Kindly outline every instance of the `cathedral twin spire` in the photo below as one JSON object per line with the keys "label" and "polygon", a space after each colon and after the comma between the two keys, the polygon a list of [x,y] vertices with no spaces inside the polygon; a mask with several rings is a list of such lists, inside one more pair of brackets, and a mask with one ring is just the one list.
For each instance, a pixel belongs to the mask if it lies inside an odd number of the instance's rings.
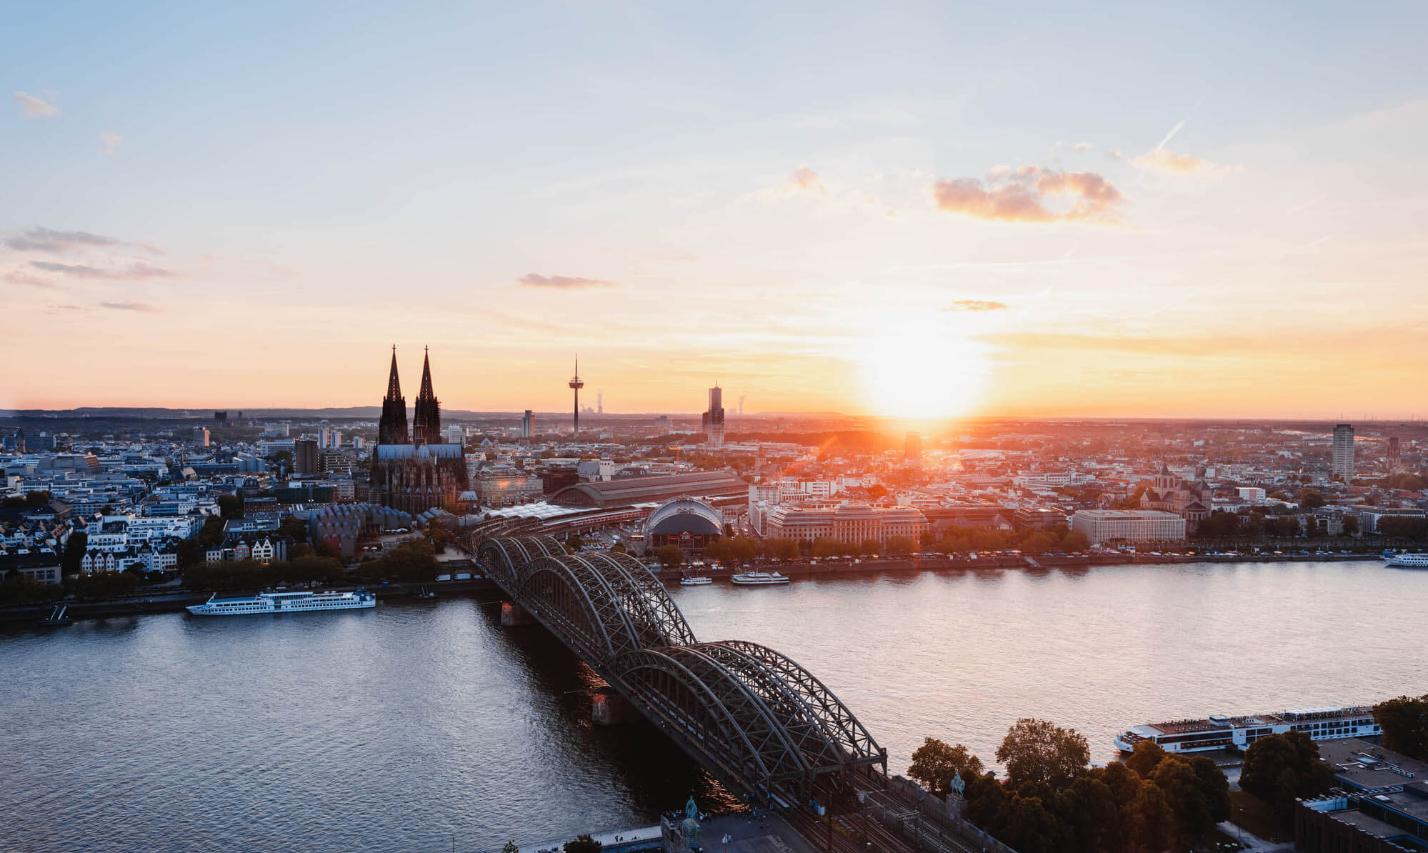
{"label": "cathedral twin spire", "polygon": [[387,393],[383,401],[378,440],[379,444],[435,444],[441,442],[439,402],[435,396],[430,372],[429,353],[425,355],[421,383],[416,403],[410,436],[408,432],[405,399],[401,392],[395,346],[393,346]]}

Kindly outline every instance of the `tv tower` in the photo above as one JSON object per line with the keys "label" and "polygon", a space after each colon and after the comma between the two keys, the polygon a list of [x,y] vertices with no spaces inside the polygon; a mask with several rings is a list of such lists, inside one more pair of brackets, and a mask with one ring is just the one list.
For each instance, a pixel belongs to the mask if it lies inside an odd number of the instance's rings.
{"label": "tv tower", "polygon": [[573,390],[574,400],[573,412],[574,416],[573,427],[573,435],[578,438],[579,420],[580,407],[579,406],[579,390],[584,387],[584,383],[580,378],[578,372],[578,355],[575,360],[575,371],[574,375],[568,383],[568,387]]}

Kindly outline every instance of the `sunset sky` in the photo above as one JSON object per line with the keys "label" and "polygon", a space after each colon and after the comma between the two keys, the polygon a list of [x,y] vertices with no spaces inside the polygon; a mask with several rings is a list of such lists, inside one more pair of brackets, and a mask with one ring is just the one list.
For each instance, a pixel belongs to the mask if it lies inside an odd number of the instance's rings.
{"label": "sunset sky", "polygon": [[390,345],[397,344],[410,399],[426,344],[444,406],[485,410],[562,409],[576,351],[591,400],[600,388],[610,412],[697,411],[715,380],[751,412],[816,410],[903,415],[1404,417],[1428,411],[1428,4],[1128,4],[1096,14],[1001,4],[562,4],[70,3],[23,3],[7,11],[0,60],[0,283],[5,315],[0,408],[135,405],[250,407],[375,405],[383,392]]}

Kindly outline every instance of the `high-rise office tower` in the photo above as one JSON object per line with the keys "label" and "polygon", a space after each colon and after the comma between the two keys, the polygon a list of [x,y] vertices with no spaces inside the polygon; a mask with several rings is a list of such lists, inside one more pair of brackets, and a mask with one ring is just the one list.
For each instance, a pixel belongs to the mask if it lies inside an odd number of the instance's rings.
{"label": "high-rise office tower", "polygon": [[535,424],[532,410],[525,410],[521,422],[520,437],[523,439],[532,439],[535,435]]}
{"label": "high-rise office tower", "polygon": [[603,390],[597,390],[597,397],[596,414],[603,414]]}
{"label": "high-rise office tower", "polygon": [[191,443],[195,446],[201,448],[206,448],[210,446],[210,433],[206,426],[195,426],[192,431]]}
{"label": "high-rise office tower", "polygon": [[708,390],[708,409],[702,416],[702,425],[707,437],[707,446],[718,449],[723,446],[725,431],[725,412],[722,406],[722,389],[717,385]]}
{"label": "high-rise office tower", "polygon": [[1390,473],[1399,473],[1401,470],[1401,456],[1400,439],[1396,436],[1391,436],[1388,441],[1387,462]]}
{"label": "high-rise office tower", "polygon": [[320,462],[319,441],[308,438],[299,438],[294,441],[293,464],[294,473],[302,475],[314,475],[320,473],[321,469]]}
{"label": "high-rise office tower", "polygon": [[1354,446],[1355,435],[1353,426],[1349,424],[1339,424],[1334,427],[1333,434],[1331,472],[1346,484],[1351,482],[1354,476],[1355,467]]}
{"label": "high-rise office tower", "polygon": [[909,461],[916,462],[920,462],[922,447],[922,442],[921,433],[910,431],[905,434],[904,449],[904,458]]}

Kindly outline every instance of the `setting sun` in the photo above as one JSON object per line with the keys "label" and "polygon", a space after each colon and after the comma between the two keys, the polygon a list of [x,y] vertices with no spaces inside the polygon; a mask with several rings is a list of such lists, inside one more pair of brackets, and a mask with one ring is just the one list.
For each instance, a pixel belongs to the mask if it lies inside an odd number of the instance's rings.
{"label": "setting sun", "polygon": [[961,322],[951,316],[904,311],[872,323],[866,335],[855,342],[852,357],[858,369],[865,407],[887,417],[910,419],[943,419],[968,415],[981,403],[989,367],[984,346],[971,340]]}

